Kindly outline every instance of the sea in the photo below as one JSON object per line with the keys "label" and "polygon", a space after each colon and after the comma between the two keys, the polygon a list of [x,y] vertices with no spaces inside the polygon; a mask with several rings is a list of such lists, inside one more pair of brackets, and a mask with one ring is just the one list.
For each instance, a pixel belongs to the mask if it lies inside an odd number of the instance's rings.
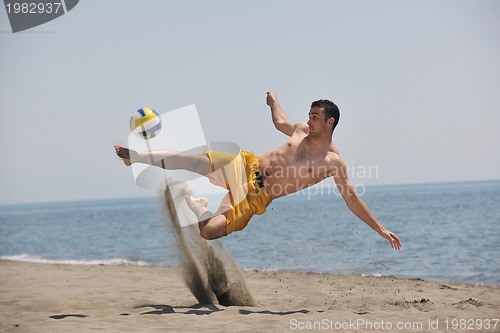
{"label": "sea", "polygon": [[[310,272],[375,276],[391,276],[448,282],[458,282],[500,286],[500,181],[473,182],[413,185],[367,186],[361,196],[378,220],[388,229],[397,233],[404,245],[400,251],[393,250],[389,243],[351,213],[338,193],[299,193],[273,201],[264,215],[255,216],[244,231],[234,233],[218,241],[228,250],[242,269],[277,271]],[[0,205],[0,260],[7,260],[54,264],[93,265],[132,265],[177,266],[181,264],[177,242],[167,222],[161,195],[156,197],[127,199]]]}

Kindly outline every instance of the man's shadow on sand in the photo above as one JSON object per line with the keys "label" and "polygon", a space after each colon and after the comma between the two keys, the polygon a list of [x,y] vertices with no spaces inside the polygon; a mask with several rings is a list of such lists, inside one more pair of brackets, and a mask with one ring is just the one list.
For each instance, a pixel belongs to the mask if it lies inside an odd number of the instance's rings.
{"label": "man's shadow on sand", "polygon": [[[140,313],[140,315],[157,315],[177,313],[187,314],[204,315],[208,315],[216,312],[225,311],[221,309],[212,304],[200,304],[188,307],[186,306],[174,306],[158,304],[146,304],[142,305],[138,305],[133,308],[136,309],[151,307],[156,310]],[[184,309],[190,309],[186,311],[182,311]],[[181,310],[181,311],[176,311],[176,309]]]}
{"label": "man's shadow on sand", "polygon": [[288,315],[300,313],[306,314],[309,313],[309,310],[304,310],[306,309],[301,310],[291,311],[273,311],[267,310],[257,311],[253,311],[241,309],[240,311],[239,309],[239,313],[243,315],[256,314],[266,314],[283,316]]}
{"label": "man's shadow on sand", "polygon": [[[133,307],[136,309],[151,307],[156,310],[141,313],[140,315],[157,315],[177,313],[187,314],[204,315],[209,315],[213,313],[219,312],[225,310],[219,308],[215,305],[211,304],[199,304],[192,306],[188,307],[184,306],[175,306],[156,304],[146,304]],[[307,314],[309,311],[304,309],[295,311],[278,311],[280,312],[266,310],[260,311],[252,311],[244,309],[240,309],[239,312],[242,315],[257,314],[284,315],[289,315],[299,313]],[[186,311],[182,311],[182,310],[188,309],[190,309]]]}
{"label": "man's shadow on sand", "polygon": [[[178,313],[176,314],[199,315],[209,315],[218,312],[224,311],[226,310],[218,308],[215,304],[199,304],[191,306],[174,306],[159,304],[144,304],[133,307],[133,309],[154,308],[155,310],[140,313],[140,315],[160,315]],[[240,309],[238,313],[242,315],[257,314],[262,314],[277,315],[281,316],[299,313],[307,314],[310,311],[303,309],[304,310],[288,311],[273,311],[267,310],[257,311],[253,311],[245,309]],[[84,314],[60,314],[51,316],[48,318],[59,320],[70,317],[81,318],[85,318],[88,316]],[[122,313],[121,316],[129,316],[129,313]]]}
{"label": "man's shadow on sand", "polygon": [[68,317],[82,318],[86,318],[88,316],[84,314],[61,314],[59,315],[55,315],[49,316],[49,318],[59,320],[64,319]]}

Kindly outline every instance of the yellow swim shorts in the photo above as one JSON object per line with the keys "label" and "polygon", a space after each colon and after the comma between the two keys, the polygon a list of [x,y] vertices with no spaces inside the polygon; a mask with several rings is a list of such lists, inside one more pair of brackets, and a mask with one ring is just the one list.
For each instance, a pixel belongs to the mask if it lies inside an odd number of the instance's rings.
{"label": "yellow swim shorts", "polygon": [[259,171],[258,157],[252,153],[247,151],[242,151],[238,154],[210,151],[206,151],[205,154],[210,160],[212,173],[207,176],[212,184],[226,188],[229,192],[225,197],[222,202],[217,213],[226,215],[226,228],[227,234],[244,229],[254,214],[261,215],[266,211],[267,206],[271,203],[272,199],[264,187],[260,187],[256,179],[256,172]]}

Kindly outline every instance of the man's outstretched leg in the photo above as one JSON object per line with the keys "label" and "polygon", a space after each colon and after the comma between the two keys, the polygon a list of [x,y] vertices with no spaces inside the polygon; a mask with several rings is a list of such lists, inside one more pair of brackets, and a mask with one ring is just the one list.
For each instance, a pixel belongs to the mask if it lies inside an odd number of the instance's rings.
{"label": "man's outstretched leg", "polygon": [[200,222],[198,224],[200,231],[200,236],[205,239],[210,240],[217,239],[227,235],[226,226],[226,216],[222,214],[215,215],[207,209],[208,201],[206,198],[202,198],[196,199],[193,197],[188,195],[186,198],[186,202],[188,206],[193,212],[196,216]]}
{"label": "man's outstretched leg", "polygon": [[138,162],[156,166],[169,170],[182,169],[194,172],[203,175],[208,175],[211,171],[211,166],[209,158],[204,154],[192,154],[175,151],[163,151],[139,152],[126,148],[122,147],[118,144],[114,145],[117,156],[123,159],[125,165],[129,166],[134,163]]}

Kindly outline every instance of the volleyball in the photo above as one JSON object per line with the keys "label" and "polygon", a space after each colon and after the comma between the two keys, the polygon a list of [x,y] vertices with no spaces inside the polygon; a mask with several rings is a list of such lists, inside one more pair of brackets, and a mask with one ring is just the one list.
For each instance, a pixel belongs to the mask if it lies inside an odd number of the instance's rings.
{"label": "volleyball", "polygon": [[160,132],[161,128],[161,121],[160,117],[157,112],[150,108],[146,107],[140,109],[133,113],[130,119],[130,129],[139,137],[143,139],[150,139],[156,136]]}

